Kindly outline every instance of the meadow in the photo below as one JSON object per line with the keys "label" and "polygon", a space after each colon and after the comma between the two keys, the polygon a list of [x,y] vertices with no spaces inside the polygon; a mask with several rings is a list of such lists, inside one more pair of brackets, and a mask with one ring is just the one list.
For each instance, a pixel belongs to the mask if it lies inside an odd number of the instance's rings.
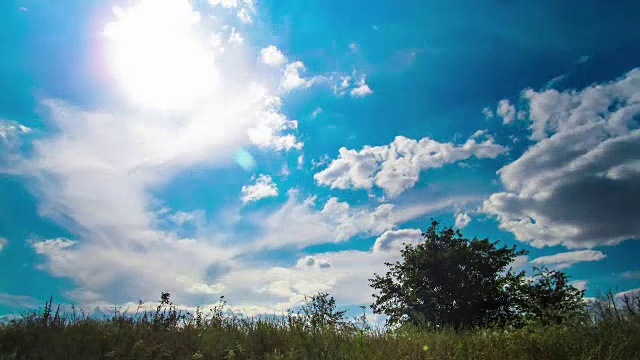
{"label": "meadow", "polygon": [[129,314],[116,308],[108,317],[92,318],[74,308],[64,313],[49,301],[43,308],[0,325],[0,360],[21,359],[231,359],[452,359],[640,359],[640,296],[628,297],[626,303],[610,294],[591,303],[589,320],[555,325],[527,324],[519,327],[483,328],[461,330],[445,329],[422,329],[414,327],[384,328],[372,329],[365,316],[337,322],[314,322],[312,318],[322,314],[296,313],[290,312],[277,317],[249,317],[225,311],[224,304],[204,311],[198,308],[194,313],[177,310],[166,296],[153,311],[138,311]]}

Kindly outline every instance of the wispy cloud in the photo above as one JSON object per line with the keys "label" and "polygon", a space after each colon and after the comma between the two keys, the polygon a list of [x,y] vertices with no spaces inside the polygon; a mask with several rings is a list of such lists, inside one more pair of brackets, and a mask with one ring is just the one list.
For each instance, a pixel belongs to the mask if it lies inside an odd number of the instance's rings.
{"label": "wispy cloud", "polygon": [[556,269],[564,269],[580,262],[590,262],[603,260],[606,256],[603,252],[591,250],[582,250],[580,251],[576,251],[559,253],[552,255],[539,257],[531,260],[531,264],[546,265],[554,267]]}

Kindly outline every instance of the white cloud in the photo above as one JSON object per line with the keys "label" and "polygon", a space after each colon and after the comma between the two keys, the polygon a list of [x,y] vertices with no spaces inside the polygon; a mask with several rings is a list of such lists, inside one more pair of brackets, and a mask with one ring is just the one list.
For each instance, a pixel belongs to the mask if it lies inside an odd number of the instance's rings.
{"label": "white cloud", "polygon": [[[189,220],[190,216],[178,216],[179,211],[157,212],[151,194],[168,183],[178,174],[191,167],[216,168],[235,166],[235,155],[244,147],[254,144],[271,151],[299,148],[303,145],[291,133],[297,126],[297,122],[288,119],[280,112],[281,100],[272,93],[278,89],[278,82],[265,82],[255,60],[257,55],[248,44],[238,44],[238,50],[217,54],[210,66],[219,76],[206,99],[186,109],[174,112],[160,112],[146,108],[115,108],[99,111],[81,109],[59,100],[45,99],[40,104],[43,120],[57,131],[37,137],[28,155],[24,154],[10,171],[28,178],[38,199],[38,214],[52,219],[72,233],[75,241],[57,239],[34,243],[34,250],[45,257],[42,267],[54,275],[70,278],[80,290],[78,296],[90,292],[101,294],[106,301],[115,301],[127,295],[153,300],[161,291],[168,291],[185,300],[189,294],[187,290],[198,284],[215,284],[214,279],[239,251],[228,244],[227,232],[195,232],[194,238],[183,238],[179,222]],[[185,13],[193,12],[188,2],[175,0],[173,6],[186,6]],[[128,17],[128,9],[121,9],[116,22]],[[217,226],[227,226],[235,220],[230,216]],[[197,40],[208,47],[209,37]],[[168,17],[161,21],[180,21],[184,19]],[[199,28],[201,34],[212,34],[205,28]],[[161,47],[163,39],[152,39]]]}
{"label": "white cloud", "polygon": [[303,156],[302,154],[298,156],[297,161],[297,169],[299,170],[303,168],[304,162],[304,154]]}
{"label": "white cloud", "polygon": [[212,6],[221,6],[225,8],[236,8],[238,7],[240,2],[237,0],[208,0],[209,4]]}
{"label": "white cloud", "polygon": [[585,262],[600,261],[607,257],[603,252],[591,250],[582,250],[580,251],[576,251],[559,253],[552,255],[539,257],[529,261],[533,264],[540,265],[547,265],[557,269],[564,269],[580,262]]}
{"label": "white cloud", "polygon": [[333,85],[333,90],[336,95],[340,96],[344,96],[346,93],[347,88],[349,88],[352,77],[350,76],[341,76],[338,84]]}
{"label": "white cloud", "polygon": [[505,191],[494,194],[484,203],[483,210],[498,217],[501,229],[511,231],[518,240],[530,243],[536,247],[563,245],[570,248],[586,248],[602,245],[614,245],[624,240],[640,237],[639,209],[640,195],[635,184],[640,183],[640,168],[637,155],[640,151],[640,132],[638,118],[640,114],[640,69],[635,69],[612,82],[590,86],[580,91],[570,90],[562,92],[552,89],[539,92],[529,89],[523,92],[531,134],[530,139],[536,142],[517,159],[498,171]]}
{"label": "white cloud", "polygon": [[239,45],[243,43],[244,41],[244,37],[239,33],[235,27],[233,27],[230,34],[228,41],[230,43]]}
{"label": "white cloud", "polygon": [[262,49],[261,48],[260,57],[260,61],[265,64],[272,66],[278,66],[282,65],[288,61],[286,57],[275,45],[271,45],[267,47]]}
{"label": "white cloud", "polygon": [[351,88],[350,95],[353,97],[364,97],[373,94],[373,92],[366,82],[366,78],[363,74],[358,82],[356,87],[352,89]]}
{"label": "white cloud", "polygon": [[568,284],[578,289],[579,290],[586,290],[588,283],[588,281],[586,280],[576,280],[572,281]]}
{"label": "white cloud", "polygon": [[247,24],[252,24],[253,22],[251,15],[249,14],[249,10],[245,8],[241,8],[238,12],[237,15],[241,22]]}
{"label": "white cloud", "polygon": [[400,230],[390,230],[385,232],[377,238],[373,246],[372,251],[375,253],[383,251],[395,250],[398,251],[404,248],[404,243],[415,245],[421,241],[421,237],[422,231],[418,229],[402,229]]}
{"label": "white cloud", "polygon": [[478,143],[473,137],[469,139],[463,144],[441,143],[429,138],[424,138],[418,141],[398,135],[390,145],[376,146],[365,146],[359,151],[344,148],[340,148],[338,158],[332,161],[326,169],[313,175],[318,184],[340,189],[364,189],[371,190],[374,184],[383,189],[389,196],[393,197],[414,186],[418,179],[421,171],[433,168],[439,168],[446,164],[468,159],[473,156],[480,158],[494,158],[506,151],[505,147],[494,143],[492,137]]}
{"label": "white cloud", "polygon": [[304,65],[301,61],[295,61],[295,62],[287,64],[285,68],[281,86],[286,90],[291,90],[297,88],[308,88],[315,82],[315,78],[303,78],[301,73],[305,71],[306,69]]}
{"label": "white cloud", "polygon": [[0,292],[0,305],[6,306],[10,308],[35,308],[36,306],[35,300],[32,297],[23,295],[17,295]]}
{"label": "white cloud", "polygon": [[8,241],[4,238],[0,237],[0,252],[4,250],[4,248],[8,243]]}
{"label": "white cloud", "polygon": [[0,118],[0,146],[4,145],[10,147],[11,147],[20,143],[20,136],[30,133],[32,129],[23,125],[19,124],[18,122],[7,120]]}
{"label": "white cloud", "polygon": [[622,273],[622,277],[624,278],[631,279],[639,279],[640,277],[640,271],[627,271]]}
{"label": "white cloud", "polygon": [[265,148],[272,148],[278,150],[282,150],[301,149],[303,145],[293,134],[281,135],[284,132],[297,129],[297,121],[288,119],[282,114],[277,111],[272,110],[263,113],[261,118],[257,126],[248,130],[249,139],[257,146]]}
{"label": "white cloud", "polygon": [[466,213],[457,213],[455,216],[455,226],[460,229],[461,229],[467,226],[471,221],[471,217]]}
{"label": "white cloud", "polygon": [[277,185],[273,182],[272,178],[268,175],[260,174],[256,180],[255,184],[243,186],[241,190],[242,196],[242,200],[244,203],[256,201],[265,198],[272,197],[276,197],[278,194],[278,190]]}
{"label": "white cloud", "polygon": [[489,107],[484,107],[486,108],[483,108],[482,112],[486,119],[492,119],[494,117],[494,113],[493,112]]}
{"label": "white cloud", "polygon": [[200,284],[195,284],[188,288],[187,292],[191,294],[204,294],[208,295],[215,294],[221,294],[225,290],[225,286],[220,284],[214,284],[210,285],[199,283]]}
{"label": "white cloud", "polygon": [[497,115],[503,118],[503,124],[510,124],[515,119],[516,115],[516,110],[515,106],[510,103],[508,99],[504,99],[499,102],[496,111]]}
{"label": "white cloud", "polygon": [[315,118],[320,115],[323,111],[324,110],[320,107],[315,108],[311,115],[311,118]]}

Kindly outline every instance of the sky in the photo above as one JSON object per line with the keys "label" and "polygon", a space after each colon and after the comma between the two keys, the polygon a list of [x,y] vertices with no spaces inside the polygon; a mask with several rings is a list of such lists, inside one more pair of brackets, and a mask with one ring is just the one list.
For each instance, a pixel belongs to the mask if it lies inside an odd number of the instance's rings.
{"label": "sky", "polygon": [[215,303],[224,296],[232,310],[250,314],[266,314],[300,306],[305,296],[327,291],[341,308],[356,309],[373,301],[368,279],[387,270],[383,262],[399,260],[402,243],[417,243],[432,219],[460,228],[466,237],[489,238],[530,252],[513,263],[514,269],[527,271],[542,265],[566,272],[588,298],[610,290],[616,293],[640,290],[640,67],[640,3],[631,0],[535,1],[513,0],[452,1],[136,0],[3,0],[0,7],[0,316],[8,317],[43,304],[48,298],[97,310],[155,301],[164,290],[184,309]]}

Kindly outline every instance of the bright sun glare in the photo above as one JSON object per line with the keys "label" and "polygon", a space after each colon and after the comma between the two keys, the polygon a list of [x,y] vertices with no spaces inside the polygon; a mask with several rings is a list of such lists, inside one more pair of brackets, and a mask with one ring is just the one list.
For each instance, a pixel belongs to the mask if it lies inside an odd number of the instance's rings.
{"label": "bright sun glare", "polygon": [[130,100],[142,105],[164,110],[186,109],[192,106],[199,100],[211,94],[215,86],[217,75],[215,70],[213,53],[198,37],[194,29],[200,20],[199,15],[193,11],[189,1],[183,0],[140,0],[128,9],[114,8],[114,14],[116,19],[105,27],[104,34],[109,41],[109,65],[111,70]]}

